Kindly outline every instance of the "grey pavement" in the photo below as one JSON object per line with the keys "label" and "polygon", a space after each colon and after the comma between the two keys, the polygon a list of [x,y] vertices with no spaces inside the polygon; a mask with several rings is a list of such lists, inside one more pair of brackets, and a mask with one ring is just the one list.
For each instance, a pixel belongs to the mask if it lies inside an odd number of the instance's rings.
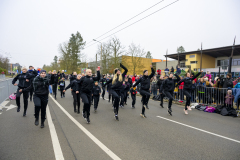
{"label": "grey pavement", "polygon": [[[159,107],[159,102],[151,100],[149,102],[149,108],[146,112],[147,119],[140,116],[141,110],[141,106],[140,97],[137,97],[136,108],[131,109],[131,97],[128,101],[128,105],[119,109],[119,117],[120,121],[115,121],[112,106],[107,100],[100,99],[98,111],[94,113],[92,105],[91,110],[91,124],[87,124],[80,114],[73,113],[73,99],[68,89],[65,98],[60,98],[60,92],[58,92],[57,99],[58,103],[76,120],[121,159],[139,160],[144,159],[152,160],[165,159],[192,159],[196,160],[201,159],[226,159],[230,160],[239,159],[240,155],[240,143],[232,141],[206,133],[166,120],[156,117],[159,116],[201,129],[207,131],[240,141],[240,118],[224,117],[220,115],[212,113],[207,113],[193,109],[193,111],[189,111],[189,115],[184,115],[183,111],[183,107],[173,104],[173,117],[169,116],[167,112],[167,103],[164,103],[165,108]],[[22,117],[22,111],[18,114],[15,108],[8,111],[4,108],[0,115],[0,160],[25,159],[40,159],[42,160],[55,159],[50,132],[47,121],[44,129],[34,125],[34,107],[33,102],[29,102],[29,108],[27,113],[27,117]],[[81,130],[59,107],[49,96],[49,102],[48,104],[53,122],[55,127],[62,151],[65,159],[73,159],[100,160],[111,159],[109,155],[106,153]],[[15,101],[11,101],[7,105],[14,104],[15,106]],[[81,111],[83,106],[81,102]],[[106,99],[108,93],[106,92]]]}

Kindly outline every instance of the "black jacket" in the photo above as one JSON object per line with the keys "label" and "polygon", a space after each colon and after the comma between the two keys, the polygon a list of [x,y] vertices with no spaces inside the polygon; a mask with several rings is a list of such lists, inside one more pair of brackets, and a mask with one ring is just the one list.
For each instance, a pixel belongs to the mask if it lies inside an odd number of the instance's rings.
{"label": "black jacket", "polygon": [[51,80],[52,74],[48,74],[46,75],[50,82]]}
{"label": "black jacket", "polygon": [[[128,71],[128,69],[120,63],[120,67],[124,69],[124,71],[122,75],[122,77],[123,81],[121,82],[117,79],[119,79],[119,74],[118,76],[114,83],[112,85],[111,89],[116,90],[121,90],[122,85],[126,74]],[[108,81],[107,82],[104,86],[110,83],[112,83],[112,79]]]}
{"label": "black jacket", "polygon": [[132,86],[132,79],[130,78],[128,78],[128,81],[130,85],[131,88]]}
{"label": "black jacket", "polygon": [[137,90],[134,90],[132,87],[130,90],[131,95],[136,95],[137,94]]}
{"label": "black jacket", "polygon": [[222,80],[222,84],[223,88],[230,88],[228,87],[233,88],[233,83],[231,78],[226,78],[223,82]]}
{"label": "black jacket", "polygon": [[38,77],[35,77],[32,84],[28,87],[22,90],[25,91],[31,91],[29,90],[34,89],[34,93],[37,95],[48,95],[49,93],[49,85],[53,84],[52,83],[47,77],[43,78],[40,77],[40,76],[36,76]]}
{"label": "black jacket", "polygon": [[99,96],[101,92],[101,88],[98,86],[94,85],[92,91],[93,96]]}
{"label": "black jacket", "polygon": [[180,79],[180,77],[176,74],[174,75],[178,78],[176,79],[168,78],[165,80],[164,81],[161,86],[160,91],[161,94],[163,90],[169,92],[173,92],[175,87],[176,81],[177,83]]}
{"label": "black jacket", "polygon": [[140,82],[141,84],[141,90],[149,90],[150,88],[150,81],[153,76],[154,76],[155,72],[153,68],[151,68],[151,72],[152,71],[151,75],[147,76],[143,75],[144,76],[140,78],[133,86],[134,87],[138,85]]}
{"label": "black jacket", "polygon": [[69,89],[71,86],[71,88],[74,92],[79,91],[78,88],[79,90],[78,84],[79,86],[78,81],[80,80],[74,79],[76,80],[72,80],[70,84],[65,88],[65,90]]}
{"label": "black jacket", "polygon": [[99,81],[100,77],[100,73],[101,72],[97,71],[97,77],[87,76],[81,78],[78,82],[79,86],[77,87],[81,88],[81,92],[82,92],[86,93],[91,94],[92,89],[94,84],[94,81]]}
{"label": "black jacket", "polygon": [[33,70],[29,70],[26,72],[32,76],[31,81],[32,82],[34,78],[38,75],[38,73],[35,69]]}
{"label": "black jacket", "polygon": [[[108,83],[107,85],[107,89],[109,92],[112,86],[112,83]],[[108,79],[107,83],[109,81]],[[111,80],[111,79],[110,78],[110,80]]]}
{"label": "black jacket", "polygon": [[64,88],[65,86],[65,81],[61,79],[61,81],[60,79],[58,83],[60,87],[60,88]]}
{"label": "black jacket", "polygon": [[106,78],[102,78],[100,81],[102,84],[102,86],[106,84],[107,80]]}
{"label": "black jacket", "polygon": [[186,89],[191,90],[192,88],[192,81],[202,73],[200,72],[191,78],[189,78],[187,77],[178,82],[177,86],[181,84],[183,81],[184,83],[184,88],[182,89]]}
{"label": "black jacket", "polygon": [[[26,73],[22,73],[20,74],[19,74],[13,79],[12,84],[15,84],[16,81],[19,80],[18,87],[21,88],[26,88],[30,86],[31,84],[31,79],[35,77],[34,76],[33,74]],[[26,79],[30,80],[27,82]]]}
{"label": "black jacket", "polygon": [[56,74],[52,74],[51,79],[51,81],[55,84],[59,83],[58,82],[58,75]]}
{"label": "black jacket", "polygon": [[164,80],[159,79],[157,82],[157,87],[159,90],[161,86],[164,81]]}
{"label": "black jacket", "polygon": [[124,91],[128,92],[130,90],[130,86],[131,87],[129,82],[125,82],[125,87]]}
{"label": "black jacket", "polygon": [[61,73],[60,76],[60,78],[64,77],[65,79],[65,73]]}

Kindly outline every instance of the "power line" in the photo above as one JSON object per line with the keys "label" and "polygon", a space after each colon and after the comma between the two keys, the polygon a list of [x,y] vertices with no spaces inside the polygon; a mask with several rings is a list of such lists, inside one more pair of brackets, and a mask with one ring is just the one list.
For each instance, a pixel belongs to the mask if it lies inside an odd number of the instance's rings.
{"label": "power line", "polygon": [[[177,0],[169,4],[154,12],[142,18],[127,26],[119,30],[108,36],[104,38],[99,40],[100,41],[101,41],[119,32],[137,23],[138,22],[139,22],[144,19],[162,10],[179,1],[180,0]],[[84,49],[88,48],[93,45],[97,43],[96,41],[94,44],[93,42],[93,44],[88,46],[85,48]]]}
{"label": "power line", "polygon": [[[128,22],[138,16],[150,9],[164,1],[165,0],[161,0],[161,1],[157,3],[143,11],[136,15],[126,21],[115,27],[103,34],[96,38],[94,39],[97,39],[103,36],[117,28]],[[92,41],[93,43],[93,40],[88,43],[87,44],[91,43]]]}

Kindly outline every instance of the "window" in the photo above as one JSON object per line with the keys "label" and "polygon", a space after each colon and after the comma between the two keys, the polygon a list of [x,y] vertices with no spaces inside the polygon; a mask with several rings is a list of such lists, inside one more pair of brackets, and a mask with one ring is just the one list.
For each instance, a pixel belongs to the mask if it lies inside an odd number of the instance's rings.
{"label": "window", "polygon": [[[217,62],[217,66],[228,66],[229,64],[229,59],[224,59],[226,60],[218,60]],[[232,62],[232,66],[235,66],[240,65],[240,59],[233,59]]]}
{"label": "window", "polygon": [[185,66],[185,61],[184,63],[180,63],[180,68],[184,68]]}
{"label": "window", "polygon": [[195,55],[190,55],[189,58],[195,58]]}
{"label": "window", "polygon": [[194,71],[198,71],[198,69],[196,68],[194,68]]}
{"label": "window", "polygon": [[197,64],[197,61],[190,61],[190,64]]}

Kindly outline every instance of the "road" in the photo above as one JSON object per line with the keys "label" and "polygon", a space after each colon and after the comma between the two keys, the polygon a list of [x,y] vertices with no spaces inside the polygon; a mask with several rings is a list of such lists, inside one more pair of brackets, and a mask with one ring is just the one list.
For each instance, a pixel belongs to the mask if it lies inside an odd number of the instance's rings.
{"label": "road", "polygon": [[33,102],[29,102],[29,108],[26,117],[22,117],[22,111],[18,114],[15,108],[7,110],[11,105],[15,105],[15,101],[9,102],[0,114],[0,160],[27,160],[25,159],[44,160],[63,159],[106,160],[110,159],[137,160],[184,159],[188,160],[209,159],[209,160],[220,159],[237,160],[240,156],[240,118],[224,117],[220,115],[212,113],[207,113],[196,110],[190,111],[188,116],[183,114],[183,107],[173,104],[173,115],[172,117],[167,114],[167,104],[164,103],[165,108],[160,108],[159,102],[149,100],[149,108],[146,112],[147,119],[140,116],[141,108],[140,97],[137,97],[136,108],[131,109],[131,99],[128,99],[128,105],[119,109],[119,117],[120,121],[115,121],[112,106],[107,100],[100,99],[99,106],[97,113],[93,113],[93,105],[91,108],[91,124],[87,124],[80,114],[73,113],[72,97],[68,89],[65,98],[60,98],[59,91],[57,97],[57,102],[53,100],[50,95],[48,106],[49,110],[44,129],[34,125],[34,106]]}

